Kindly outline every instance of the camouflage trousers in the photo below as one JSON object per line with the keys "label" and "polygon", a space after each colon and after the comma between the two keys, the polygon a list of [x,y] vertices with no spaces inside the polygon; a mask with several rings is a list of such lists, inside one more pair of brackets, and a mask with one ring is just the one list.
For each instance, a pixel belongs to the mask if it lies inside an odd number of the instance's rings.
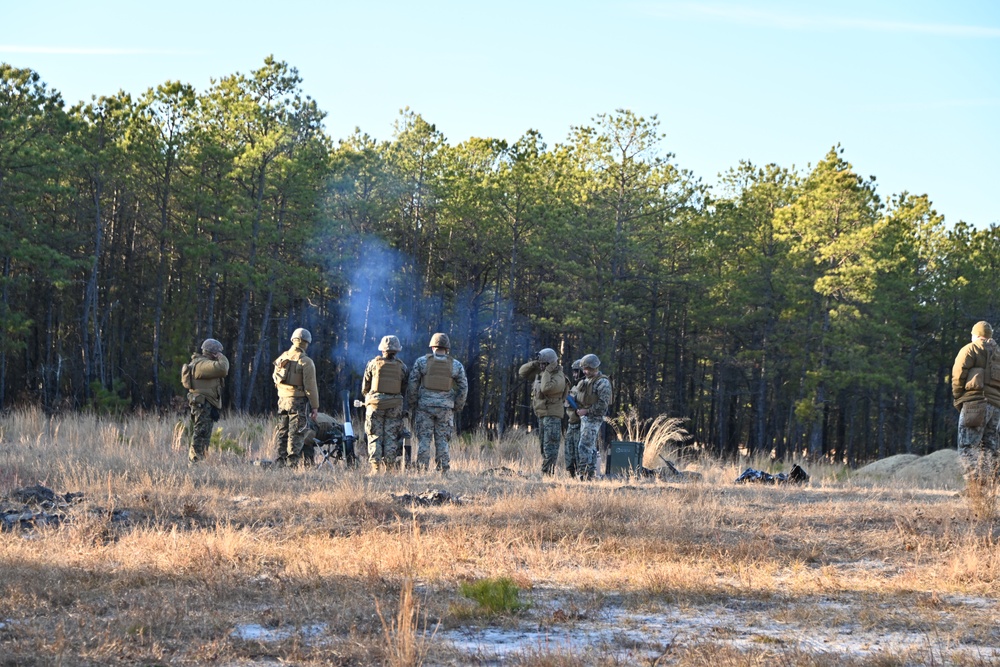
{"label": "camouflage trousers", "polygon": [[437,470],[444,472],[448,471],[450,467],[449,442],[454,433],[454,409],[446,407],[419,407],[415,410],[413,426],[414,436],[418,440],[417,461],[417,468],[425,469],[429,468],[431,441],[433,440],[435,448],[435,460]]}
{"label": "camouflage trousers", "polygon": [[202,395],[194,393],[188,393],[188,400],[190,409],[191,437],[188,456],[190,461],[196,462],[205,458],[210,442],[212,433],[218,412]]}
{"label": "camouflage trousers", "polygon": [[542,470],[543,475],[551,475],[555,473],[562,434],[562,418],[553,416],[545,416],[538,418],[543,461]]}
{"label": "camouflage trousers", "polygon": [[403,431],[403,410],[401,405],[396,407],[375,409],[369,407],[366,411],[365,429],[368,446],[368,458],[370,465],[374,468],[384,465],[390,467],[395,465],[398,452],[398,447]]}
{"label": "camouflage trousers", "polygon": [[1000,480],[1000,408],[985,403],[985,416],[978,426],[972,427],[965,425],[966,417],[970,412],[966,409],[969,404],[964,404],[959,418],[958,433],[958,443],[959,457],[967,483],[995,483]]}
{"label": "camouflage trousers", "polygon": [[578,476],[583,479],[592,479],[596,471],[598,452],[597,442],[600,428],[603,422],[603,418],[592,418],[588,416],[582,416],[581,421],[580,437],[578,446],[577,471]]}
{"label": "camouflage trousers", "polygon": [[566,471],[572,476],[576,475],[578,464],[578,450],[581,428],[580,422],[570,422],[567,427],[565,437],[564,460]]}
{"label": "camouflage trousers", "polygon": [[275,462],[277,466],[294,466],[300,464],[303,460],[304,437],[308,428],[308,416],[309,402],[307,397],[278,397],[278,417],[274,435],[277,448]]}

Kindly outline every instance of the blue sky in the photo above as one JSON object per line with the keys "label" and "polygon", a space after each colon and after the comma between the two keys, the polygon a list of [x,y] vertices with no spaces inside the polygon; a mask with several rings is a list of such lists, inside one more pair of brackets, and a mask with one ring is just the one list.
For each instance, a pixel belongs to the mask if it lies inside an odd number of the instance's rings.
{"label": "blue sky", "polygon": [[675,153],[675,162],[710,183],[741,160],[805,169],[838,143],[859,174],[876,176],[882,197],[904,191],[928,195],[949,224],[962,219],[981,228],[1000,221],[997,192],[1000,175],[1000,3],[989,1],[714,2],[637,1],[365,2],[182,0],[171,3],[0,0],[0,61],[33,69],[70,104],[121,89],[137,94],[168,80],[181,80],[205,91],[211,79],[256,69],[270,53],[300,70],[304,90],[328,113],[327,130],[338,139],[358,128],[380,139],[389,139],[400,108],[409,107],[437,126],[453,145],[473,136],[516,139],[532,128],[551,145],[564,141],[573,125],[587,125],[595,115],[623,108],[660,119],[664,150]]}

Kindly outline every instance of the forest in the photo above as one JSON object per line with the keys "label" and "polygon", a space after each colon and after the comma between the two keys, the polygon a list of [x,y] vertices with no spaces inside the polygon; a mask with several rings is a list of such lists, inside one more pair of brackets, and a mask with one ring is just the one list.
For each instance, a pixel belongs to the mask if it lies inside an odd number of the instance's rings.
{"label": "forest", "polygon": [[452,144],[435,124],[411,109],[401,110],[389,141],[358,131],[342,139],[325,134],[324,116],[293,66],[269,57],[259,69],[215,80],[205,92],[171,80],[137,97],[121,92],[70,106],[32,70],[0,65],[0,409],[40,405],[48,414],[76,410],[168,412],[184,405],[179,369],[205,337],[219,338],[232,365],[226,388],[226,410],[257,414],[275,409],[270,367],[295,327],[309,328],[320,381],[320,408],[334,413],[341,390],[359,391],[361,374],[383,334],[399,335],[406,363],[425,353],[432,332],[446,332],[469,377],[470,393],[460,427],[495,434],[534,421],[517,368],[542,347],[557,349],[565,368],[585,353],[596,353],[615,388],[613,414],[684,417],[696,443],[723,458],[741,453],[822,458],[854,464],[900,452],[921,454],[954,445],[956,418],[950,391],[950,365],[977,320],[997,321],[1000,228],[945,223],[927,195],[877,193],[875,177],[859,175],[838,144],[804,169],[740,162],[709,187],[670,154],[659,120],[621,109],[598,115],[551,146],[532,130],[514,142],[478,137]]}

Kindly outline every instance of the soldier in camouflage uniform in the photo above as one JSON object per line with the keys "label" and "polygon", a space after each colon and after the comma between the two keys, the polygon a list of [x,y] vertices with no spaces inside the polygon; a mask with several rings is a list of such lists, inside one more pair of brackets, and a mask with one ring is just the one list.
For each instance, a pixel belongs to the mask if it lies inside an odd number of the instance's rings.
{"label": "soldier in camouflage uniform", "polygon": [[[578,447],[580,438],[581,420],[576,410],[567,400],[565,406],[568,417],[568,423],[565,436],[564,455],[566,471],[571,477],[575,477],[577,473]],[[568,393],[579,406],[579,401],[582,400],[582,391],[583,381],[580,360],[575,360],[572,365],[572,375],[571,379],[572,387]]]}
{"label": "soldier in camouflage uniform", "polygon": [[581,480],[592,480],[595,475],[597,460],[597,443],[599,430],[609,409],[612,398],[612,387],[609,379],[599,371],[600,361],[596,355],[588,354],[580,359],[582,369],[585,376],[578,414],[581,418],[581,430],[578,451],[577,471]]}
{"label": "soldier in camouflage uniform", "polygon": [[305,354],[311,341],[311,334],[307,329],[297,328],[291,336],[292,346],[275,360],[273,376],[278,396],[278,419],[275,430],[277,448],[275,464],[280,467],[289,467],[308,464],[302,456],[304,441],[310,418],[315,422],[319,408],[315,363]]}
{"label": "soldier in camouflage uniform", "polygon": [[562,431],[562,420],[564,413],[563,403],[567,394],[567,383],[556,352],[550,348],[545,348],[539,351],[535,359],[521,366],[518,372],[520,377],[528,381],[533,381],[531,394],[532,406],[538,420],[542,455],[542,476],[555,474]]}
{"label": "soldier in camouflage uniform", "polygon": [[955,360],[952,372],[952,388],[955,406],[961,410],[958,427],[958,448],[968,486],[993,487],[1000,481],[1000,377],[1000,357],[997,344],[992,338],[992,326],[984,321],[980,321],[972,328],[972,340],[960,350]]}
{"label": "soldier in camouflage uniform", "polygon": [[444,474],[450,469],[449,442],[454,433],[455,414],[463,409],[468,393],[468,383],[464,367],[460,362],[449,355],[450,341],[445,333],[435,333],[430,340],[431,353],[416,359],[410,372],[406,396],[409,411],[413,418],[414,435],[418,440],[417,467],[426,470],[429,466],[431,441],[434,440],[436,468]]}
{"label": "soldier in camouflage uniform", "polygon": [[191,421],[191,437],[188,456],[192,464],[205,458],[215,423],[219,418],[222,405],[221,396],[224,380],[229,370],[229,361],[222,353],[224,349],[220,341],[210,338],[203,341],[201,353],[192,354],[191,360],[182,370],[182,382],[189,391],[187,397],[190,409]]}
{"label": "soldier in camouflage uniform", "polygon": [[363,376],[362,391],[366,408],[365,430],[367,435],[369,463],[372,473],[396,466],[397,444],[402,438],[404,414],[403,391],[406,387],[409,372],[407,366],[395,356],[402,349],[399,339],[393,335],[382,337],[379,348],[382,354],[368,363]]}
{"label": "soldier in camouflage uniform", "polygon": [[314,421],[308,428],[303,437],[303,444],[302,455],[307,466],[315,463],[316,443],[327,443],[332,439],[342,439],[344,435],[343,425],[339,423],[329,414],[322,412],[318,412]]}

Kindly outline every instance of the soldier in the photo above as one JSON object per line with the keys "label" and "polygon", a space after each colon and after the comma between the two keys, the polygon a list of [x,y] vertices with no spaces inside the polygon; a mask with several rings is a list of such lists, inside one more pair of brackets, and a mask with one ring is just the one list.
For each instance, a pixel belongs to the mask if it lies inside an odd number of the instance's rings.
{"label": "soldier", "polygon": [[413,428],[418,441],[417,466],[425,470],[429,467],[431,439],[434,441],[436,468],[444,474],[450,469],[449,441],[454,432],[455,414],[463,409],[468,394],[468,383],[464,366],[449,355],[450,341],[445,333],[435,333],[430,340],[431,353],[416,359],[410,373],[406,395],[408,409],[413,419]]}
{"label": "soldier", "polygon": [[958,446],[960,459],[968,486],[973,491],[993,487],[1000,477],[1000,432],[1000,357],[997,344],[992,338],[993,329],[988,322],[980,321],[972,329],[971,341],[962,348],[956,357],[952,371],[952,388],[955,406],[961,410],[958,425]]}
{"label": "soldier", "polygon": [[280,467],[290,467],[305,463],[302,454],[308,423],[307,417],[316,420],[319,406],[315,363],[305,354],[311,341],[311,334],[307,329],[297,328],[291,336],[292,346],[274,361],[273,379],[278,393],[278,420],[275,430],[277,449],[275,464]]}
{"label": "soldier", "polygon": [[229,360],[222,354],[223,346],[218,340],[210,338],[204,341],[201,347],[202,352],[193,354],[190,361],[182,369],[182,383],[189,391],[187,398],[190,407],[191,423],[191,437],[188,456],[190,462],[195,463],[204,459],[210,442],[213,429],[220,416],[222,387],[229,370]]}
{"label": "soldier", "polygon": [[342,439],[344,435],[343,426],[330,415],[323,412],[318,412],[314,421],[309,427],[304,435],[302,453],[306,466],[315,463],[315,451],[317,443],[328,443],[334,439]]}
{"label": "soldier", "polygon": [[564,411],[563,403],[567,394],[567,383],[556,352],[550,348],[544,348],[538,352],[535,359],[521,366],[518,372],[520,377],[533,382],[531,391],[532,407],[538,419],[540,440],[543,460],[542,465],[542,476],[554,475],[559,451]]}
{"label": "soldier", "polygon": [[578,449],[577,471],[581,480],[592,480],[595,474],[597,459],[597,444],[598,432],[609,409],[612,398],[612,387],[609,379],[599,371],[600,361],[595,354],[586,354],[580,360],[582,371],[585,376],[578,414],[581,418],[581,428]]}
{"label": "soldier", "polygon": [[378,349],[383,353],[368,363],[363,376],[362,391],[366,408],[365,432],[367,436],[369,464],[373,473],[396,465],[397,445],[403,430],[403,391],[406,386],[409,371],[406,365],[395,356],[402,349],[399,339],[393,335],[383,336]]}
{"label": "soldier", "polygon": [[[566,407],[568,418],[568,423],[565,437],[564,454],[566,470],[571,477],[575,477],[577,473],[578,448],[580,435],[581,420],[576,410],[567,400]],[[569,396],[578,404],[582,398],[582,389],[583,381],[580,360],[575,360],[571,366],[572,380],[573,385],[569,392]]]}

